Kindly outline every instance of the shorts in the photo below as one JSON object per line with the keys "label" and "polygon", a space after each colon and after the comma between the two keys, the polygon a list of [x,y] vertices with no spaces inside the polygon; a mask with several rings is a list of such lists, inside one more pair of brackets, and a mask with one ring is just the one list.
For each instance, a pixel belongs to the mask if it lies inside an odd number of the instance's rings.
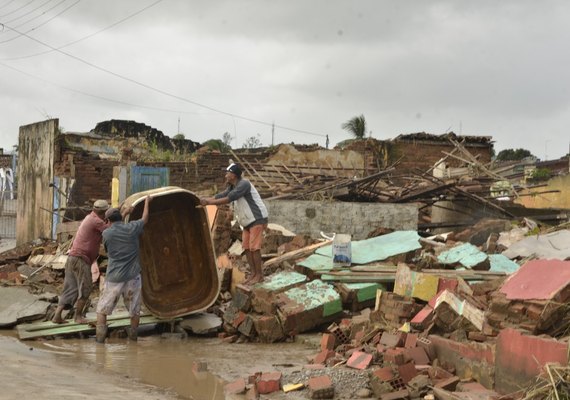
{"label": "shorts", "polygon": [[88,299],[93,287],[91,270],[91,266],[86,263],[81,257],[72,256],[68,256],[65,266],[64,288],[58,303],[61,306],[70,305],[74,305],[78,298],[83,299]]}
{"label": "shorts", "polygon": [[128,309],[130,317],[134,317],[140,315],[141,305],[142,279],[140,274],[134,278],[125,282],[113,282],[105,281],[105,285],[97,306],[97,312],[106,315],[111,315],[117,304],[120,297],[122,296],[126,308]]}
{"label": "shorts", "polygon": [[267,224],[261,224],[259,225],[255,225],[243,230],[242,235],[242,248],[245,250],[256,251],[261,249],[263,241],[263,234],[266,228],[267,228]]}

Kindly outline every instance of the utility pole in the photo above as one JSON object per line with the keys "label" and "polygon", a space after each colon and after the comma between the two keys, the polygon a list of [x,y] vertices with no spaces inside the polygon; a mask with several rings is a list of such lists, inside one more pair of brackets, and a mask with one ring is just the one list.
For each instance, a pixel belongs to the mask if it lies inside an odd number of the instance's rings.
{"label": "utility pole", "polygon": [[275,128],[274,130],[275,126],[274,122],[273,120],[272,127],[272,135],[271,146],[274,146],[274,134]]}
{"label": "utility pole", "polygon": [[177,134],[180,134],[180,117],[178,117],[178,127]]}

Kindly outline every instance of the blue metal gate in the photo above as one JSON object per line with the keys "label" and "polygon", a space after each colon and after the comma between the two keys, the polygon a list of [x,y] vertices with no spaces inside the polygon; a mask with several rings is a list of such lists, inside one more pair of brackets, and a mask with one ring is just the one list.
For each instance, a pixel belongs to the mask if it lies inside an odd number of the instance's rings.
{"label": "blue metal gate", "polygon": [[130,190],[130,194],[152,189],[168,186],[169,184],[169,169],[165,167],[155,167],[133,166],[130,172],[130,179],[131,185]]}

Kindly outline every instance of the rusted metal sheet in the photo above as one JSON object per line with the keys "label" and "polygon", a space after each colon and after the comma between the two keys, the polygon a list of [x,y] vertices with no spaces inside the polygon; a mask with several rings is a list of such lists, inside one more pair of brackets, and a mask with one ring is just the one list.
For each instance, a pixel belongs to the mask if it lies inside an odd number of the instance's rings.
{"label": "rusted metal sheet", "polygon": [[550,260],[544,260],[543,259],[530,261],[521,266],[519,270],[511,275],[505,282],[500,290],[510,300],[548,300],[552,299],[562,290],[570,285],[570,261]]}
{"label": "rusted metal sheet", "polygon": [[206,212],[200,205],[199,198],[192,192],[176,187],[167,187],[133,194],[125,202],[134,206],[134,210],[130,216],[131,220],[141,218],[144,207],[144,200],[147,194],[153,198],[150,208],[150,216],[140,240],[140,253],[143,282],[143,301],[151,313],[160,318],[172,318],[202,311],[214,303],[219,293],[220,285],[215,259],[215,254]]}

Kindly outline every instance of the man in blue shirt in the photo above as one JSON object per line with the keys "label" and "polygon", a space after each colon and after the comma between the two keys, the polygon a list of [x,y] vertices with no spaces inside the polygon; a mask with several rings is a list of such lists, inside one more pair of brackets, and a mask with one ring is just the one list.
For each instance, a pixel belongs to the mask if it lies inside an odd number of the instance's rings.
{"label": "man in blue shirt", "polygon": [[121,295],[125,304],[129,311],[131,325],[129,335],[129,339],[137,340],[137,329],[139,324],[142,292],[141,271],[139,256],[139,237],[142,233],[144,226],[148,221],[151,198],[147,195],[141,220],[122,223],[123,218],[132,212],[132,206],[122,212],[115,208],[108,209],[105,215],[111,226],[103,232],[103,243],[108,255],[108,265],[105,280],[105,285],[97,306],[96,342],[104,343],[107,333],[107,316],[112,313]]}

